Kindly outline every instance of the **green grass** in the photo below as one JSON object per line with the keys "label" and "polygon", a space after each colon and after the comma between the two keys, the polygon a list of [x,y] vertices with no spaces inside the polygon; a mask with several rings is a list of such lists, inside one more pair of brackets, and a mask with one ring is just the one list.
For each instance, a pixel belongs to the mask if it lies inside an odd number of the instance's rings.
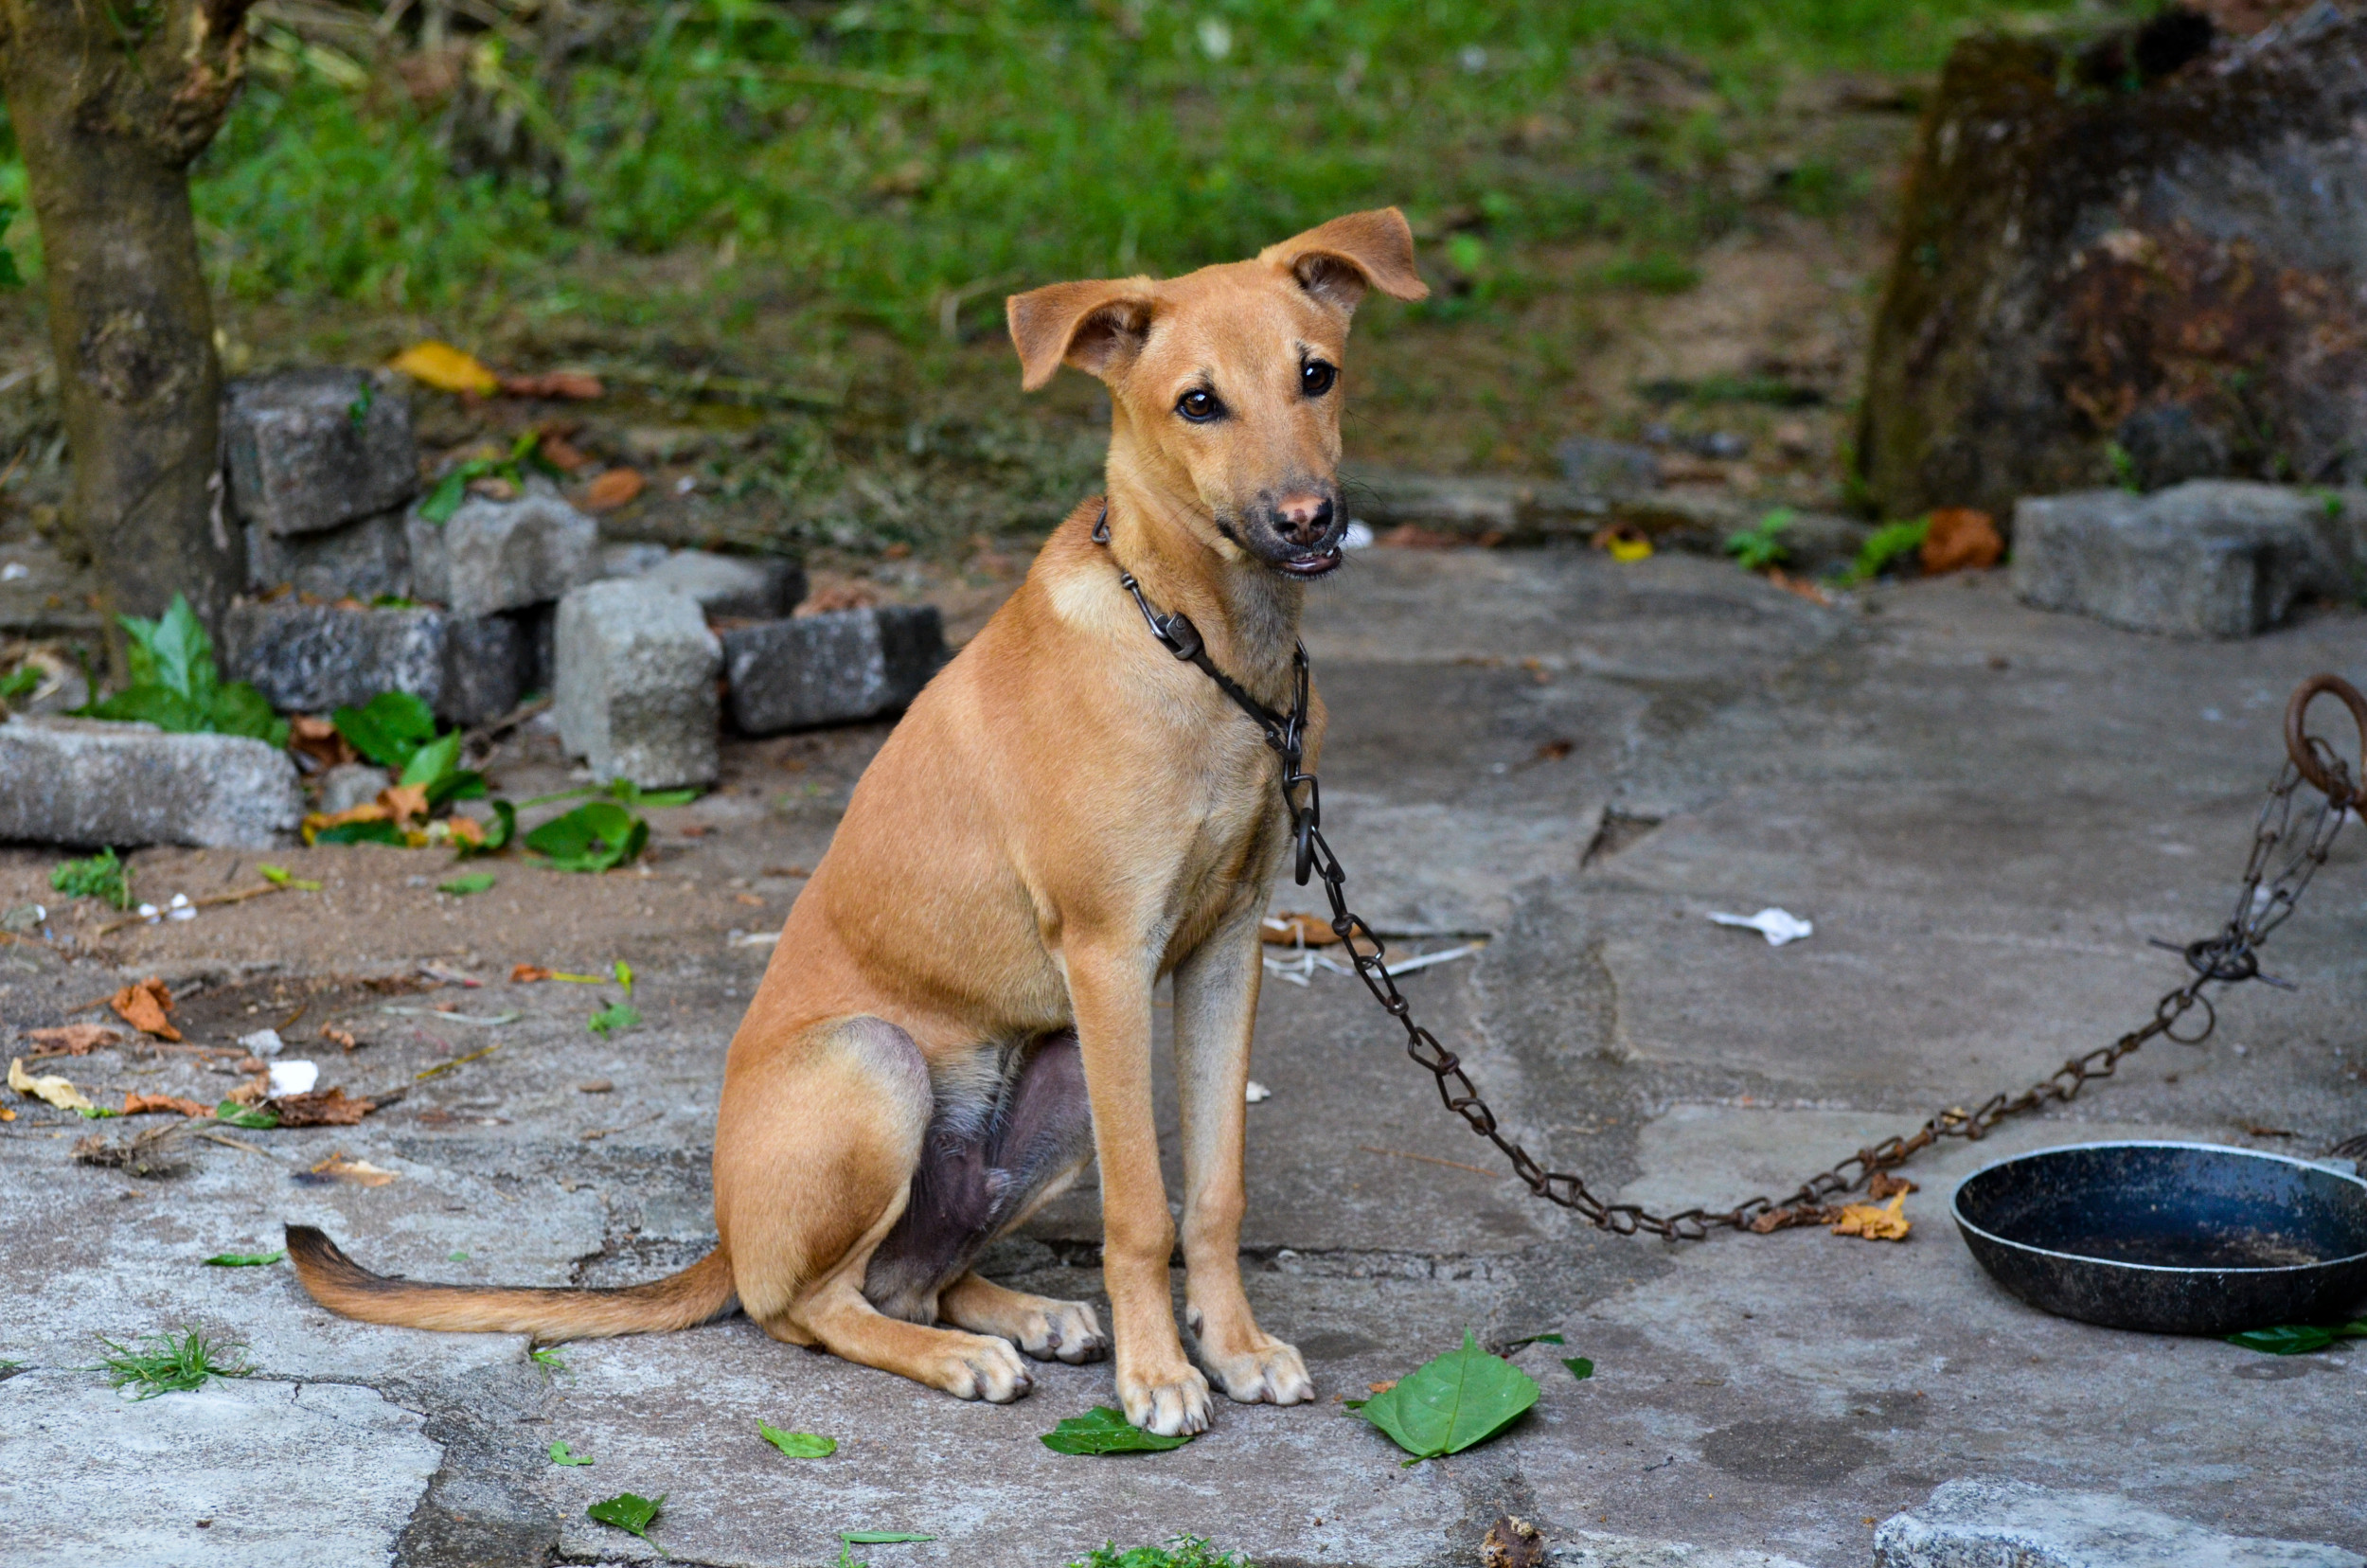
{"label": "green grass", "polygon": [[200,1329],[147,1336],[133,1345],[101,1340],[109,1353],[100,1363],[114,1388],[134,1388],[140,1400],[169,1392],[197,1390],[210,1378],[244,1377],[250,1370],[243,1359],[240,1345],[217,1338],[210,1339]]}
{"label": "green grass", "polygon": [[1217,1551],[1206,1539],[1179,1534],[1162,1545],[1148,1545],[1120,1550],[1112,1543],[1094,1551],[1087,1559],[1070,1563],[1066,1568],[1255,1568],[1248,1558]]}
{"label": "green grass", "polygon": [[[539,167],[454,174],[438,100],[418,103],[347,34],[302,45],[276,23],[261,27],[247,93],[196,171],[195,200],[210,272],[238,294],[448,305],[501,289],[561,311],[573,303],[555,265],[609,253],[726,249],[776,280],[776,306],[814,305],[924,338],[941,326],[947,294],[962,294],[973,324],[991,324],[1002,291],[1066,276],[1180,269],[1237,256],[1345,209],[1397,202],[1422,219],[1473,213],[1499,256],[1506,245],[1600,239],[1624,246],[1635,287],[1686,287],[1688,253],[1735,221],[1728,159],[1800,79],[1835,72],[1928,73],[1965,28],[2066,6],[1997,0],[1522,0],[1485,9],[1417,0],[1220,0],[1188,7],[1148,0],[863,0],[833,7],[688,0],[679,6],[617,9],[627,21],[556,73],[486,33],[469,68],[554,155]],[[1793,165],[1784,200],[1823,212],[1863,186],[1813,158]],[[0,140],[0,204],[24,187],[12,144]]]}

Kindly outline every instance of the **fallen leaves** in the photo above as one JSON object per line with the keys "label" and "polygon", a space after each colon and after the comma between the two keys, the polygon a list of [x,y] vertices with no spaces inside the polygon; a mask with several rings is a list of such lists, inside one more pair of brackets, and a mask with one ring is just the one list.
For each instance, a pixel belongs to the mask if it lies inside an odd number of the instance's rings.
{"label": "fallen leaves", "polygon": [[288,1254],[283,1249],[262,1254],[239,1254],[227,1253],[206,1257],[204,1261],[205,1266],[232,1268],[271,1266],[284,1259]]}
{"label": "fallen leaves", "polygon": [[1085,1415],[1061,1419],[1052,1433],[1041,1435],[1041,1444],[1057,1452],[1073,1455],[1105,1455],[1129,1452],[1166,1452],[1180,1448],[1193,1440],[1193,1434],[1161,1435],[1131,1426],[1121,1410],[1110,1407],[1095,1407]]}
{"label": "fallen leaves", "polygon": [[1414,1457],[1409,1463],[1461,1452],[1502,1433],[1536,1403],[1539,1391],[1537,1382],[1507,1361],[1485,1352],[1468,1328],[1462,1346],[1429,1363],[1371,1399],[1348,1404]]}
{"label": "fallen leaves", "polygon": [[310,1175],[373,1187],[386,1185],[399,1178],[397,1173],[350,1157],[341,1149],[310,1167]]}
{"label": "fallen leaves", "polygon": [[264,864],[257,866],[258,871],[269,882],[276,887],[300,891],[320,892],[325,884],[318,881],[297,878],[284,867]]}
{"label": "fallen leaves", "polygon": [[1881,1207],[1860,1203],[1844,1205],[1831,1226],[1832,1235],[1856,1236],[1868,1239],[1901,1241],[1907,1238],[1912,1223],[1903,1214],[1905,1192],[1897,1192]]}
{"label": "fallen leaves", "polygon": [[275,1096],[263,1102],[283,1127],[330,1126],[355,1125],[379,1106],[370,1098],[347,1096],[340,1086],[322,1090]]}
{"label": "fallen leaves", "polygon": [[347,1053],[359,1049],[362,1043],[353,1033],[324,1022],[320,1028],[319,1038],[336,1043]]}
{"label": "fallen leaves", "polygon": [[1908,1179],[1878,1170],[1869,1178],[1868,1188],[1869,1197],[1878,1202],[1890,1199],[1895,1195],[1919,1191],[1918,1185]]}
{"label": "fallen leaves", "polygon": [[7,1079],[8,1087],[25,1096],[40,1099],[59,1109],[97,1114],[98,1108],[76,1089],[70,1081],[62,1076],[34,1076],[27,1073],[21,1059],[12,1059]]}
{"label": "fallen leaves", "polygon": [[665,1501],[665,1493],[651,1499],[626,1492],[593,1504],[587,1509],[588,1516],[596,1522],[611,1525],[646,1540],[649,1527],[653,1523]]}
{"label": "fallen leaves", "polygon": [[488,396],[500,388],[500,378],[475,357],[449,344],[427,339],[409,347],[389,363],[387,367],[440,391]]}
{"label": "fallen leaves", "polygon": [[587,485],[578,499],[585,509],[597,512],[616,509],[629,505],[646,490],[647,478],[637,470],[628,467],[618,467],[605,471]]}
{"label": "fallen leaves", "polygon": [[108,1004],[116,1014],[141,1032],[168,1042],[179,1042],[184,1037],[167,1019],[173,1007],[172,995],[161,979],[152,977],[135,985],[124,987],[108,999]]}
{"label": "fallen leaves", "polygon": [[553,979],[554,971],[547,968],[520,962],[514,965],[509,976],[510,982],[514,984],[534,984]]}
{"label": "fallen leaves", "polygon": [[211,1117],[212,1111],[198,1101],[185,1097],[160,1094],[145,1094],[127,1092],[122,1115],[129,1116],[155,1114],[174,1114],[192,1118]]}
{"label": "fallen leaves", "polygon": [[1978,570],[1993,567],[2003,555],[2003,542],[1989,513],[1969,508],[1942,508],[1931,511],[1919,550],[1920,562],[1925,573],[1934,575],[1967,569]]}
{"label": "fallen leaves", "polygon": [[498,882],[495,874],[489,872],[472,872],[455,877],[438,885],[438,891],[457,898],[490,890]]}
{"label": "fallen leaves", "polygon": [[329,719],[305,715],[294,715],[290,718],[289,751],[311,757],[323,771],[357,760],[357,753]]}
{"label": "fallen leaves", "polygon": [[1480,1554],[1482,1568],[1540,1568],[1546,1559],[1546,1543],[1539,1530],[1531,1523],[1514,1516],[1503,1515],[1496,1520],[1483,1539]]}
{"label": "fallen leaves", "polygon": [[638,1009],[629,1004],[617,1003],[608,1007],[592,1016],[588,1023],[589,1031],[606,1037],[614,1032],[635,1027],[644,1021]]}
{"label": "fallen leaves", "polygon": [[590,1467],[596,1462],[590,1457],[575,1453],[566,1441],[555,1441],[548,1446],[548,1455],[554,1464],[566,1467]]}
{"label": "fallen leaves", "polygon": [[151,1128],[127,1138],[111,1138],[96,1132],[77,1141],[70,1152],[75,1163],[106,1168],[120,1169],[134,1177],[156,1178],[176,1174],[186,1163],[167,1148],[194,1124],[185,1119]]}
{"label": "fallen leaves", "polygon": [[794,1458],[813,1458],[828,1457],[836,1452],[838,1445],[834,1438],[815,1434],[789,1432],[774,1428],[759,1419],[758,1434],[786,1455]]}
{"label": "fallen leaves", "polygon": [[2245,1331],[2226,1336],[2228,1343],[2252,1350],[2280,1355],[2305,1354],[2325,1348],[2340,1338],[2367,1337],[2367,1321],[2354,1321],[2337,1326],[2287,1325]]}
{"label": "fallen leaves", "polygon": [[98,1048],[121,1044],[127,1039],[120,1032],[107,1025],[87,1023],[27,1030],[24,1037],[38,1048],[34,1059],[58,1056],[83,1056]]}

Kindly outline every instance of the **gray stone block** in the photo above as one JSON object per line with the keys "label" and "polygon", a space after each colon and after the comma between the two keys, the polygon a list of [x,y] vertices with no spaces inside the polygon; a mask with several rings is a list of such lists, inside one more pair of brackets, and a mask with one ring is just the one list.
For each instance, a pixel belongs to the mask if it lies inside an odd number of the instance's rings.
{"label": "gray stone block", "polygon": [[669,551],[645,544],[608,545],[602,552],[602,575],[609,578],[637,578],[672,588],[690,597],[707,615],[766,619],[786,616],[806,595],[807,581],[801,564],[786,558],[733,556],[690,549]]}
{"label": "gray stone block", "polygon": [[0,840],[121,848],[163,843],[213,846],[268,847],[297,827],[303,809],[295,766],[285,751],[250,738],[205,734],[166,734],[151,724],[18,716],[0,727]]}
{"label": "gray stone block", "polygon": [[729,631],[721,637],[734,722],[743,732],[754,735],[873,718],[903,709],[945,661],[941,616],[932,606],[898,606],[828,613]]}
{"label": "gray stone block", "polygon": [[321,367],[233,382],[225,391],[223,437],[232,508],[239,518],[282,537],[315,532],[401,506],[418,490],[418,454],[407,400],[396,380],[352,369]]}
{"label": "gray stone block", "polygon": [[339,705],[360,705],[384,690],[402,690],[418,696],[441,718],[463,724],[482,722],[514,707],[525,689],[532,653],[531,633],[509,616],[465,617],[428,608],[371,610],[284,602],[235,605],[224,617],[221,640],[228,677],[252,683],[280,710],[326,713]]}
{"label": "gray stone block", "polygon": [[2246,637],[2279,624],[2305,595],[2345,597],[2351,592],[2340,503],[2331,509],[2319,492],[2238,481],[2194,481],[2147,496],[2104,489],[2020,501],[2015,509],[2013,580],[2018,597],[2038,608],[2079,613],[2127,630],[2216,637]]}
{"label": "gray stone block", "polygon": [[414,509],[406,521],[414,594],[465,616],[480,616],[558,599],[571,589],[599,577],[596,524],[539,484],[516,501],[503,502],[472,495],[441,525],[427,522]]}
{"label": "gray stone block", "polygon": [[326,813],[337,813],[372,801],[394,781],[388,770],[365,763],[356,762],[342,764],[328,771],[321,780],[318,796],[318,810]]}
{"label": "gray stone block", "polygon": [[1892,1516],[1878,1527],[1875,1538],[1876,1568],[2367,1568],[2367,1559],[2332,1545],[2227,1535],[2107,1494],[2057,1491],[2013,1481],[1962,1480],[1940,1486],[1924,1506]]}
{"label": "gray stone block", "polygon": [[1557,445],[1554,452],[1567,484],[1585,493],[1613,499],[1628,499],[1660,488],[1659,458],[1650,449],[1633,444],[1580,436],[1568,437]]}
{"label": "gray stone block", "polygon": [[695,601],[667,588],[628,579],[590,584],[568,593],[560,603],[554,633],[555,661],[554,709],[563,745],[603,779],[625,777],[648,789],[710,783],[719,775],[717,677],[722,651]]}
{"label": "gray stone block", "polygon": [[305,534],[278,535],[258,524],[246,524],[248,587],[259,591],[286,586],[302,593],[333,599],[349,595],[365,600],[384,595],[407,597],[412,583],[403,514],[399,508],[348,522],[329,529]]}

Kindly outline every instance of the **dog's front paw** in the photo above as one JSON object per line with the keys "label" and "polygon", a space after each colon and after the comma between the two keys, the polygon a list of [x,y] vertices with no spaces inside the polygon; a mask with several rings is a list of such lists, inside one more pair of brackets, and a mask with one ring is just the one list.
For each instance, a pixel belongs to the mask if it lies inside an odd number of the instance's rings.
{"label": "dog's front paw", "polygon": [[1110,1346],[1094,1309],[1085,1303],[1041,1299],[1020,1323],[1019,1348],[1037,1360],[1057,1360],[1073,1364],[1100,1360]]}
{"label": "dog's front paw", "polygon": [[1179,1358],[1174,1369],[1155,1378],[1133,1378],[1122,1370],[1117,1382],[1122,1406],[1130,1423],[1154,1434],[1170,1436],[1199,1434],[1208,1428],[1213,1407],[1205,1377]]}
{"label": "dog's front paw", "polygon": [[997,1403],[1009,1403],[1027,1394],[1032,1388],[1031,1377],[1009,1342],[990,1336],[946,1331],[947,1340],[952,1342],[931,1381],[956,1398]]}
{"label": "dog's front paw", "polygon": [[1291,1345],[1261,1333],[1252,1346],[1231,1354],[1219,1353],[1203,1342],[1201,1346],[1201,1359],[1230,1399],[1239,1402],[1288,1405],[1311,1401],[1316,1392],[1298,1351]]}

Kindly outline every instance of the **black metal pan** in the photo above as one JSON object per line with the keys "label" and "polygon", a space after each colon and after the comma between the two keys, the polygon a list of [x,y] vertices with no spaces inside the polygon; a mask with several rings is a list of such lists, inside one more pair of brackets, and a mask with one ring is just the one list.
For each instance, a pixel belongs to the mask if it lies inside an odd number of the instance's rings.
{"label": "black metal pan", "polygon": [[2223,1334],[2269,1326],[2340,1322],[2367,1297],[2367,1180],[2297,1159],[2227,1147],[2172,1142],[2109,1142],[2059,1147],[2002,1159],[1967,1177],[1954,1190],[1951,1212],[1974,1257],[2009,1293],[2046,1311],[2106,1327],[2163,1333]]}

